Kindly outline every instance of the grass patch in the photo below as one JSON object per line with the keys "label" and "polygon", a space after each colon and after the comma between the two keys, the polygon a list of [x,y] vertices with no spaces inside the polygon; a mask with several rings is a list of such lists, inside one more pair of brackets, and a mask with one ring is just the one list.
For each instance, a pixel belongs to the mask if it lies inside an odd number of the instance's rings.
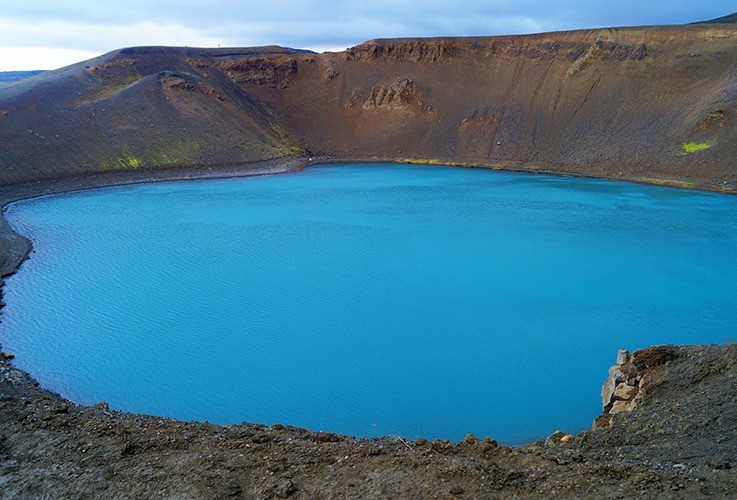
{"label": "grass patch", "polygon": [[689,143],[683,143],[682,148],[683,152],[688,153],[694,153],[702,150],[707,149],[712,146],[708,143],[697,143],[691,142]]}
{"label": "grass patch", "polygon": [[141,159],[136,157],[128,157],[126,158],[122,158],[118,160],[120,164],[124,166],[124,167],[136,169],[140,167],[143,163]]}

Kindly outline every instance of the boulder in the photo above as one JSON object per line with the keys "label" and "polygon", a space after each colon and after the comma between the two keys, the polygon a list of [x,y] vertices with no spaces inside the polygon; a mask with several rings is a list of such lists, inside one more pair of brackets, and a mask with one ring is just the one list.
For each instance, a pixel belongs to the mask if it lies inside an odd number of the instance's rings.
{"label": "boulder", "polygon": [[278,497],[282,498],[286,498],[290,496],[298,490],[297,486],[289,479],[286,478],[279,481],[274,488],[274,492]]}
{"label": "boulder", "polygon": [[610,377],[605,381],[601,391],[602,403],[603,409],[605,413],[608,410],[615,392],[617,383]]}
{"label": "boulder", "polygon": [[620,366],[626,365],[629,362],[630,358],[630,354],[628,350],[620,349],[617,354],[617,359],[616,364]]}
{"label": "boulder", "polygon": [[616,388],[613,394],[614,400],[620,400],[629,401],[635,397],[639,390],[637,386],[630,385],[626,383],[620,383]]}
{"label": "boulder", "polygon": [[546,446],[554,446],[560,443],[562,439],[565,435],[562,431],[558,430],[555,431],[555,432],[546,438],[545,443]]}
{"label": "boulder", "polygon": [[615,401],[609,413],[612,415],[615,415],[624,411],[630,411],[636,407],[637,403],[631,400],[627,401],[619,400],[621,401]]}

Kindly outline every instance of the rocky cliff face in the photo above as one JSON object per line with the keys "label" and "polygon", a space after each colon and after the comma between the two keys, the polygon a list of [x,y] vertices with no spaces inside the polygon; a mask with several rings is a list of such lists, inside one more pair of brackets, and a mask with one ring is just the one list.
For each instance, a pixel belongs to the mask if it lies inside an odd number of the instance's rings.
{"label": "rocky cliff face", "polygon": [[519,36],[432,39],[373,40],[339,53],[310,54],[276,47],[252,49],[190,49],[155,47],[126,49],[0,89],[0,183],[7,184],[111,170],[152,169],[202,165],[212,167],[293,155],[435,161],[600,176],[723,190],[737,190],[737,126],[737,25],[728,23],[672,27],[606,29]]}
{"label": "rocky cliff face", "polygon": [[621,349],[618,353],[616,365],[612,366],[609,371],[609,378],[606,380],[602,389],[602,397],[603,411],[607,414],[614,414],[624,411],[630,410],[636,407],[638,396],[642,397],[644,387],[641,387],[642,375],[638,373],[637,368],[633,365],[631,356],[629,352]]}
{"label": "rocky cliff face", "polygon": [[[314,154],[429,159],[464,163],[507,166],[641,180],[668,180],[677,183],[727,189],[735,187],[735,172],[730,159],[736,155],[733,119],[737,108],[735,84],[737,53],[737,33],[732,26],[719,28],[709,27],[599,30],[526,36],[443,40],[377,40],[348,50],[345,54],[321,55],[339,75],[335,78],[318,82],[319,65],[299,64],[300,77],[285,91],[252,89],[282,113],[288,125]],[[424,93],[423,99],[432,109],[432,116],[419,113],[410,121],[393,111],[391,106],[371,108],[381,112],[368,117],[349,105],[356,99],[388,85],[393,81],[409,80]],[[704,149],[693,150],[690,145],[697,144]]]}
{"label": "rocky cliff face", "polygon": [[398,60],[414,62],[435,62],[449,59],[455,55],[459,45],[450,40],[405,40],[401,41],[383,40],[370,41],[349,49],[345,53],[345,60],[375,61],[380,60]]}
{"label": "rocky cliff face", "polygon": [[673,346],[667,345],[650,347],[646,349],[636,351],[632,354],[626,350],[618,350],[616,364],[609,369],[609,376],[603,385],[601,393],[603,412],[594,422],[594,428],[611,426],[613,416],[623,412],[633,411],[643,401],[651,397],[651,389],[656,388],[668,374],[666,365],[682,356],[684,349]]}

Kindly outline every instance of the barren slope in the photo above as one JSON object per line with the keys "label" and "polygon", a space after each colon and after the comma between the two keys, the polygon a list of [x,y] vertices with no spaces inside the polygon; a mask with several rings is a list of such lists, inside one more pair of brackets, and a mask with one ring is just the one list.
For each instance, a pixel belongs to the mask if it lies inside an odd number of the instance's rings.
{"label": "barren slope", "polygon": [[299,154],[335,157],[409,159],[555,171],[730,190],[737,188],[737,126],[737,26],[728,22],[685,26],[592,30],[521,36],[467,38],[374,40],[339,53],[313,54],[275,47],[252,49],[197,49],[156,47],[125,49],[0,89],[0,182],[6,184],[99,171],[205,165],[218,166]]}
{"label": "barren slope", "polygon": [[88,173],[130,169],[204,165],[217,166],[286,156],[296,151],[294,145],[286,136],[279,117],[264,103],[246,93],[222,72],[200,67],[196,58],[205,55],[211,63],[221,60],[297,52],[274,47],[252,49],[194,50],[175,48],[144,47],[121,50],[26,81],[0,88],[0,184],[10,184],[32,180],[68,177]]}
{"label": "barren slope", "polygon": [[[737,28],[707,26],[586,31],[512,37],[422,40],[380,40],[365,43],[344,53],[298,57],[298,77],[274,86],[248,84],[243,87],[261,96],[281,112],[290,128],[316,154],[426,158],[455,162],[523,166],[601,176],[681,180],[711,187],[736,187],[737,129],[734,124],[737,107]],[[707,143],[710,148],[687,154],[682,146],[688,143]]]}

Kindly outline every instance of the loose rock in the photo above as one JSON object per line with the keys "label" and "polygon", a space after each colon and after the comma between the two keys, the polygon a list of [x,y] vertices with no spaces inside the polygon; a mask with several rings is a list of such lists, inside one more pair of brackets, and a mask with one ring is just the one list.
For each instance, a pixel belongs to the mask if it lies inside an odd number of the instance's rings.
{"label": "loose rock", "polygon": [[274,492],[277,496],[282,498],[286,498],[291,495],[297,491],[297,487],[291,480],[287,479],[283,479],[275,486]]}
{"label": "loose rock", "polygon": [[562,431],[558,430],[555,431],[555,432],[546,438],[545,443],[546,446],[554,446],[559,443],[560,443],[562,439],[565,435]]}

